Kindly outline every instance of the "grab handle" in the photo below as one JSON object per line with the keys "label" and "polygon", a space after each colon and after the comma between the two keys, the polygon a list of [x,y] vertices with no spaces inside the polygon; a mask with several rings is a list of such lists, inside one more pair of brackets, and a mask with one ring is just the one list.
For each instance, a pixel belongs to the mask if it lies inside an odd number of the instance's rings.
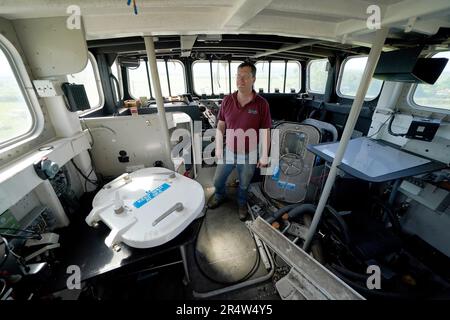
{"label": "grab handle", "polygon": [[183,209],[184,208],[182,203],[178,202],[159,217],[152,223],[152,226],[155,226],[164,219],[168,216],[175,211],[181,212]]}

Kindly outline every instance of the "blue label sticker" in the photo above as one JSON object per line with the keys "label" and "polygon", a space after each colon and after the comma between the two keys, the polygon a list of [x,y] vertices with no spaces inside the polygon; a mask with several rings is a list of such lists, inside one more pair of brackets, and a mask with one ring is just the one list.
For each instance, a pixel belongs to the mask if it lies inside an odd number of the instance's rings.
{"label": "blue label sticker", "polygon": [[278,187],[282,189],[291,190],[295,190],[296,186],[295,184],[286,182],[287,181],[278,181],[277,184]]}
{"label": "blue label sticker", "polygon": [[274,170],[274,172],[271,178],[273,179],[271,180],[278,181],[279,179],[280,174],[280,170],[279,166],[276,166]]}
{"label": "blue label sticker", "polygon": [[170,188],[170,184],[166,183],[163,184],[155,189],[150,191],[146,191],[146,195],[134,202],[133,204],[136,208],[140,208],[146,204],[160,194],[169,188]]}

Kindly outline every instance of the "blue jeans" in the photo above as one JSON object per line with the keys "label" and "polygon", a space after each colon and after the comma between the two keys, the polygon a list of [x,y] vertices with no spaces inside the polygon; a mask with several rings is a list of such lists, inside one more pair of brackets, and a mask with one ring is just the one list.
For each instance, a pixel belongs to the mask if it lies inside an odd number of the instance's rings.
{"label": "blue jeans", "polygon": [[217,165],[214,178],[215,193],[215,197],[219,200],[224,199],[226,195],[226,191],[225,187],[226,183],[228,177],[235,167],[237,168],[238,176],[239,180],[238,201],[239,206],[246,206],[247,200],[247,190],[250,183],[253,177],[256,167],[256,163],[252,164],[249,164],[249,156],[245,155],[239,156],[238,160],[236,155],[229,151],[226,151],[224,155],[223,163]]}

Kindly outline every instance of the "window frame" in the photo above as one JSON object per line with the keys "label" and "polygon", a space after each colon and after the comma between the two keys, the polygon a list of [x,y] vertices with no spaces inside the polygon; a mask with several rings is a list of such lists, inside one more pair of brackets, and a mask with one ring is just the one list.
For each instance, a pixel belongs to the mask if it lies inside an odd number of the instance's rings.
{"label": "window frame", "polygon": [[[410,88],[408,91],[406,99],[408,105],[412,108],[421,111],[425,111],[444,114],[450,114],[450,109],[445,109],[426,106],[424,106],[417,104],[414,100],[414,95],[418,85],[418,83],[413,83],[415,84],[411,84]],[[431,58],[441,52],[450,52],[450,50],[447,50],[443,51],[437,51],[426,55],[427,58]],[[450,60],[449,62],[446,63],[450,63]]]}
{"label": "window frame", "polygon": [[[255,62],[255,67],[259,70],[257,64],[262,63],[268,63],[268,67],[267,92],[264,92],[264,94],[292,94],[286,86],[287,76],[287,65],[290,63],[294,63],[298,65],[299,69],[299,89],[294,93],[296,94],[300,93],[302,89],[302,63],[297,60],[275,59],[277,60],[259,60]],[[284,62],[284,73],[283,86],[278,93],[271,91],[273,83],[272,74],[272,62]],[[255,87],[255,91],[259,92],[259,88]],[[256,76],[258,79],[258,70]],[[285,92],[287,88],[288,92]]]}
{"label": "window frame", "polygon": [[[349,56],[345,58],[340,67],[338,78],[338,80],[336,84],[336,90],[335,90],[337,95],[342,98],[350,99],[354,100],[356,96],[351,96],[341,93],[340,88],[342,80],[343,74],[345,68],[345,64],[350,60],[355,58],[368,57],[368,55],[355,55],[353,56]],[[378,93],[375,97],[371,98],[364,97],[364,101],[371,101],[375,100],[380,97],[380,95],[383,89],[384,84],[384,80],[381,80],[382,82],[380,89]],[[374,79],[373,76],[372,79]]]}
{"label": "window frame", "polygon": [[44,128],[44,117],[35,91],[21,56],[14,46],[5,36],[0,33],[0,49],[5,56],[13,73],[30,114],[32,121],[31,128],[25,133],[0,143],[0,154],[14,148],[38,137],[42,132]]}
{"label": "window frame", "polygon": [[[268,94],[284,94],[285,85],[286,81],[287,63],[288,61],[284,59],[273,59],[275,60],[270,60],[269,63],[270,68],[269,77]],[[274,79],[272,79],[273,75],[273,63],[280,63],[282,64],[284,76],[283,77],[283,87],[281,88],[277,88],[273,85]],[[280,90],[279,91],[278,93],[274,91],[270,91],[276,89]]]}
{"label": "window frame", "polygon": [[[127,88],[129,96],[135,100],[138,100],[139,98],[134,97],[133,93],[132,93],[130,85],[131,85],[131,80],[129,73],[130,69],[127,67],[126,66],[127,80]],[[149,88],[149,100],[153,99],[153,86],[151,91],[151,93]],[[146,63],[148,62],[143,59],[140,59],[140,63],[138,68],[140,67],[142,62]],[[149,84],[149,80],[147,76],[147,71],[146,73],[147,83],[147,87]],[[145,68],[145,63],[144,66]],[[134,70],[136,69],[131,69]],[[149,71],[150,73],[150,70]]]}
{"label": "window frame", "polygon": [[[187,84],[186,73],[186,69],[184,64],[181,60],[177,59],[166,59],[168,60],[163,59],[159,59],[165,61],[166,71],[167,75],[169,73],[168,66],[169,63],[172,62],[180,62],[178,63],[182,66],[183,74],[183,78],[185,90],[186,91],[187,91]],[[172,93],[172,88],[173,88],[170,83],[170,78],[168,75],[167,79],[168,83],[168,87],[170,88],[171,96],[175,96]],[[150,73],[150,68],[149,71]],[[158,59],[156,60],[158,61]]]}
{"label": "window frame", "polygon": [[[294,92],[297,94],[301,92],[302,90],[302,65],[301,61],[295,60],[285,60],[285,65],[284,84],[284,91],[286,91],[287,71],[287,65],[291,62],[292,62],[296,63],[299,67],[299,87],[298,91]],[[281,92],[284,94],[292,94],[288,88],[289,92]]]}
{"label": "window frame", "polygon": [[[93,69],[95,84],[96,82],[97,91],[99,95],[99,105],[96,106],[86,110],[78,111],[77,112],[78,116],[82,117],[92,112],[94,112],[103,108],[104,107],[105,99],[103,91],[102,82],[101,84],[100,74],[98,69],[98,65],[96,61],[95,57],[89,50],[88,52],[88,60],[86,63],[85,67],[80,72],[84,71],[87,66],[89,61],[91,62],[91,65]],[[66,79],[70,82],[67,77],[69,75],[66,75]]]}
{"label": "window frame", "polygon": [[116,67],[117,74],[117,78],[119,85],[119,90],[120,92],[118,93],[119,97],[119,100],[122,100],[124,97],[123,82],[122,77],[120,64],[118,63],[118,59],[116,58],[111,66],[111,73],[114,75],[113,71],[112,73],[112,68]]}
{"label": "window frame", "polygon": [[[214,72],[213,70],[211,74],[212,80],[212,95],[215,96],[220,96],[220,94],[226,95],[231,94],[232,77],[231,68],[231,63],[236,61],[218,59],[214,59],[216,60],[207,61],[210,62],[211,69],[212,71],[214,67],[211,64],[216,63],[220,65],[220,63],[224,63],[226,62],[228,70],[228,72],[227,76],[229,77],[227,86],[228,85],[229,87],[227,92],[215,92],[215,87],[214,83],[215,81],[214,76]],[[202,60],[196,60],[199,61],[204,61]],[[195,94],[197,94],[194,89]]]}
{"label": "window frame", "polygon": [[[199,94],[196,90],[194,78],[195,77],[194,72],[194,65],[198,63],[208,63],[210,72],[210,78],[212,79],[213,76],[211,70],[212,65],[212,61],[208,60],[196,60],[191,63],[192,76],[192,85],[193,93],[199,97],[203,96],[202,95],[201,93]],[[211,94],[206,94],[206,96],[212,96],[214,95],[214,91],[213,82],[211,79]]]}
{"label": "window frame", "polygon": [[[325,94],[326,88],[326,83],[325,86],[324,92],[320,92],[312,90],[310,87],[310,65],[314,62],[325,60],[327,61],[327,64],[329,64],[329,62],[327,58],[324,58],[320,59],[313,59],[308,62],[306,68],[306,92],[316,94]],[[328,80],[329,72],[327,72],[327,82]]]}

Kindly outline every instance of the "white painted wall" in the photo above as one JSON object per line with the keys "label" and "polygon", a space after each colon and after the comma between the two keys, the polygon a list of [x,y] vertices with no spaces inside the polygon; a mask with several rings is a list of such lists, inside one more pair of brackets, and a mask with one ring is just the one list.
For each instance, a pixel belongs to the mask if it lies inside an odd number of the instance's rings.
{"label": "white painted wall", "polygon": [[[33,140],[10,149],[5,152],[0,150],[0,167],[1,167],[14,160],[24,155],[43,143],[56,137],[55,131],[52,123],[49,117],[47,109],[42,100],[38,99],[38,101],[42,111],[44,119],[44,128],[40,135]],[[12,23],[6,19],[0,18],[0,31],[14,46],[21,56],[23,62],[28,72],[28,74],[31,80],[35,79],[32,73],[28,62],[23,52],[21,44],[17,36]]]}

